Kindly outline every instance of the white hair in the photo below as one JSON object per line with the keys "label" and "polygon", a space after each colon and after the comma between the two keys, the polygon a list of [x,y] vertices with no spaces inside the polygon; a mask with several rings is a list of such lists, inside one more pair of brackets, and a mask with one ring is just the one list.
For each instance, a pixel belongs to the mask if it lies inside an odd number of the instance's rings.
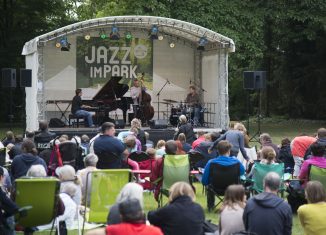
{"label": "white hair", "polygon": [[180,122],[185,123],[187,122],[187,117],[184,115],[180,115],[179,120]]}
{"label": "white hair", "polygon": [[27,172],[26,176],[31,177],[46,177],[47,175],[46,171],[44,167],[45,166],[43,166],[39,164],[35,165],[32,165]]}
{"label": "white hair", "polygon": [[90,166],[96,166],[96,165],[98,161],[98,157],[97,155],[93,153],[89,153],[88,156],[87,154],[83,160],[85,164],[85,167]]}
{"label": "white hair", "polygon": [[80,178],[76,175],[76,171],[75,170],[72,166],[68,165],[63,165],[65,166],[59,167],[55,170],[57,171],[55,171],[61,182],[69,181],[73,181],[75,184],[79,185],[80,183]]}
{"label": "white hair", "polygon": [[131,182],[132,183],[127,183],[121,190],[117,197],[116,202],[119,203],[127,199],[136,199],[140,202],[142,209],[143,207],[143,188],[139,184]]}
{"label": "white hair", "polygon": [[77,191],[77,187],[75,183],[71,182],[66,182],[63,184],[61,184],[60,191],[60,193],[65,193],[69,195],[70,197],[74,197]]}

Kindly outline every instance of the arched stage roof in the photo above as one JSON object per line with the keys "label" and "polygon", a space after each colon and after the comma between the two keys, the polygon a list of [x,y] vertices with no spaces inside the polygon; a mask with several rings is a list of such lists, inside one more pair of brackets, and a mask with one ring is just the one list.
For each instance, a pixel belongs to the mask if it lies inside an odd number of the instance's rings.
{"label": "arched stage roof", "polygon": [[[213,31],[195,24],[179,20],[169,18],[152,16],[113,16],[87,20],[69,25],[39,36],[25,43],[21,54],[25,55],[26,67],[32,70],[32,87],[25,88],[26,94],[26,111],[26,126],[27,130],[37,130],[38,124],[38,120],[48,120],[47,111],[47,100],[46,81],[51,78],[60,77],[67,81],[72,81],[76,80],[76,55],[69,54],[69,58],[59,50],[52,43],[66,36],[73,45],[71,52],[76,53],[76,48],[74,43],[79,36],[92,35],[91,37],[98,37],[100,32],[104,31],[108,35],[111,31],[113,26],[117,26],[120,34],[129,32],[141,37],[149,37],[152,28],[155,24],[159,31],[158,36],[162,35],[164,39],[160,42],[164,42],[167,44],[156,42],[153,48],[166,56],[165,60],[154,59],[153,63],[166,69],[162,72],[158,66],[154,67],[153,79],[163,80],[178,73],[178,78],[187,80],[192,77],[194,82],[204,91],[203,87],[208,90],[207,94],[202,94],[205,103],[205,98],[211,102],[216,103],[216,108],[214,116],[210,122],[215,127],[224,129],[228,127],[229,121],[228,94],[228,54],[235,51],[235,45],[232,39]],[[177,66],[169,63],[169,58],[163,45],[167,45],[170,40],[179,44],[183,44],[185,47],[169,52],[169,56],[172,54],[174,61],[179,62],[183,66]],[[198,50],[199,41],[203,36],[208,40],[204,50]],[[69,71],[58,69],[62,67],[54,67],[62,61],[67,64]],[[194,74],[189,75],[188,70]],[[59,94],[57,100],[62,98]],[[184,50],[189,54],[183,54]],[[160,58],[158,54],[155,58]],[[64,71],[67,75],[62,75]],[[56,91],[57,87],[52,90]]]}
{"label": "arched stage roof", "polygon": [[48,41],[54,40],[63,36],[73,34],[83,33],[91,31],[97,31],[115,25],[121,30],[137,31],[142,30],[150,30],[153,25],[158,26],[160,34],[164,36],[174,37],[175,38],[185,40],[191,43],[195,46],[199,39],[204,36],[208,39],[208,44],[219,47],[228,48],[230,53],[235,51],[235,45],[232,39],[231,39],[213,31],[198,25],[183,21],[164,17],[146,16],[113,16],[111,17],[107,17],[92,19],[72,24],[55,30],[37,37],[25,43],[22,54],[27,55],[36,51],[38,46],[40,46]]}

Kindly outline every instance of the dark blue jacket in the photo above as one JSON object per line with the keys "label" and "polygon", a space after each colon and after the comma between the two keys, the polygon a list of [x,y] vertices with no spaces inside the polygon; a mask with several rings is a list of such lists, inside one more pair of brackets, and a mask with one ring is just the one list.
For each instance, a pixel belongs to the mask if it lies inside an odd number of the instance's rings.
{"label": "dark blue jacket", "polygon": [[243,213],[243,219],[246,230],[261,235],[290,235],[292,228],[292,212],[290,206],[283,199],[272,193],[264,192],[249,199]]}
{"label": "dark blue jacket", "polygon": [[166,235],[178,235],[187,234],[196,235],[200,235],[204,234],[203,225],[205,218],[204,212],[202,208],[199,204],[193,202],[190,197],[186,196],[180,196],[166,206],[155,211],[150,211],[148,214],[148,219],[151,224],[161,228],[162,232]]}
{"label": "dark blue jacket", "polygon": [[44,160],[39,157],[40,156],[35,156],[29,153],[24,153],[14,157],[14,158],[11,165],[11,174],[14,180],[15,179],[16,179],[26,175],[27,172],[32,165],[36,165],[38,164],[43,165],[46,171],[47,171],[47,166]]}

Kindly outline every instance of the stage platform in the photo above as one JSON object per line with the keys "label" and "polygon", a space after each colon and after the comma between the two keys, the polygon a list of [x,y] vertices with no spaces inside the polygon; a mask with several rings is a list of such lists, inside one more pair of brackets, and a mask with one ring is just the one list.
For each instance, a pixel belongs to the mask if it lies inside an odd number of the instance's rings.
{"label": "stage platform", "polygon": [[[99,133],[99,127],[93,128],[80,127],[78,128],[69,127],[66,127],[62,128],[49,128],[49,131],[56,133],[57,137],[63,134],[67,134],[69,137],[76,136],[80,136],[84,134],[86,134],[91,138],[95,136],[95,135]],[[149,133],[149,138],[156,144],[159,139],[168,140],[173,139],[173,137],[175,133],[176,128],[174,127],[170,127],[163,129],[154,129],[147,127],[143,127],[142,129],[147,132]],[[195,132],[202,131],[209,133],[210,132],[219,132],[222,130],[219,128],[211,128],[199,127],[194,129]],[[127,127],[123,129],[116,129],[116,134],[117,134],[122,131],[128,131],[130,127]]]}

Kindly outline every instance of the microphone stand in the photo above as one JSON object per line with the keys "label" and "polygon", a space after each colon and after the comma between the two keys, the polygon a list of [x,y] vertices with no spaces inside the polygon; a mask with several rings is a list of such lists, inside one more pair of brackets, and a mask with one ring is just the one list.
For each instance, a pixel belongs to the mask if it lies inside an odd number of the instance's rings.
{"label": "microphone stand", "polygon": [[165,83],[158,92],[156,96],[158,97],[158,119],[160,119],[160,111],[159,106],[160,108],[160,94],[164,88],[168,83],[170,83],[167,79]]}

